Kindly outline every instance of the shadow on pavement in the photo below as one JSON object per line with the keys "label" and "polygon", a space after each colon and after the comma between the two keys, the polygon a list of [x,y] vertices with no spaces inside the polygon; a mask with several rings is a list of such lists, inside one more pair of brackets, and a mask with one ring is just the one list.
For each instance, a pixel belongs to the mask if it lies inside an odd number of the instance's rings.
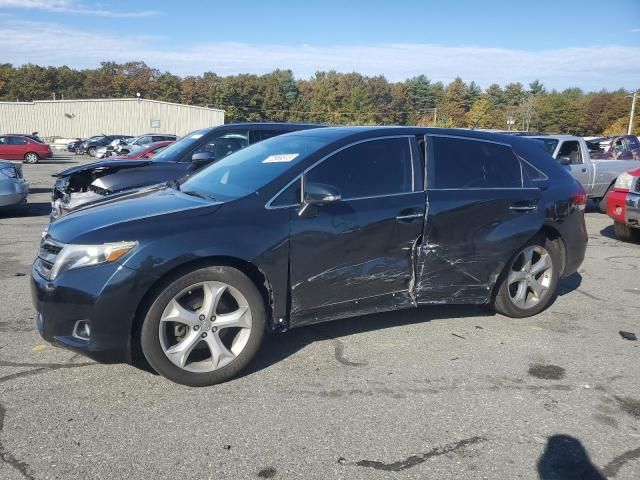
{"label": "shadow on pavement", "polygon": [[41,216],[48,216],[51,211],[51,204],[48,202],[36,202],[34,203],[29,203],[8,207],[4,207],[0,208],[0,219],[9,218],[23,218]]}
{"label": "shadow on pavement", "polygon": [[568,277],[560,280],[558,285],[558,289],[557,293],[559,296],[563,296],[576,290],[581,286],[582,280],[582,276],[578,273],[574,273]]}
{"label": "shadow on pavement", "polygon": [[[246,370],[241,373],[239,377],[251,374],[271,366],[286,359],[305,347],[317,341],[336,340],[336,356],[341,357],[342,347],[339,338],[345,336],[374,331],[380,331],[390,328],[428,322],[434,320],[439,320],[451,318],[472,317],[492,315],[491,311],[482,306],[471,306],[451,305],[449,306],[427,306],[411,309],[367,315],[322,323],[305,327],[297,328],[283,334],[266,335],[259,352]],[[337,358],[341,363],[345,363],[345,358]]]}
{"label": "shadow on pavement", "polygon": [[607,480],[592,463],[584,447],[579,440],[568,435],[559,434],[549,438],[544,452],[538,461],[537,466],[539,477],[543,480]]}

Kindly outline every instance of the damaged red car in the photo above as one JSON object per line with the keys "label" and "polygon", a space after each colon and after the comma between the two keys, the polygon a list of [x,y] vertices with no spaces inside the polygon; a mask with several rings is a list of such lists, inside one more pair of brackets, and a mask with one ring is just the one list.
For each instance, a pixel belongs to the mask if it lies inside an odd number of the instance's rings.
{"label": "damaged red car", "polygon": [[607,196],[607,213],[614,221],[614,228],[616,235],[620,240],[627,241],[640,241],[640,167],[621,174],[617,179],[612,190]]}

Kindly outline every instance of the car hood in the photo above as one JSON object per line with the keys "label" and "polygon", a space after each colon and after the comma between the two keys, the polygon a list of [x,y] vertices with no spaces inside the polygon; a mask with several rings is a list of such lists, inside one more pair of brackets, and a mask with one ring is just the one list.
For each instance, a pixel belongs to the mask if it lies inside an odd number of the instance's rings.
{"label": "car hood", "polygon": [[[73,212],[50,225],[46,233],[52,238],[63,243],[103,243],[122,240],[121,235],[124,231],[128,234],[135,232],[135,236],[144,235],[145,228],[152,224],[157,225],[161,222],[169,224],[172,216],[178,215],[182,217],[206,215],[218,209],[222,203],[191,196],[168,187],[157,189],[151,189],[124,197],[113,199],[88,208]],[[126,239],[136,240],[137,238],[130,238]]]}
{"label": "car hood", "polygon": [[56,175],[59,177],[67,177],[75,173],[95,171],[118,170],[125,168],[133,168],[147,165],[152,162],[149,160],[137,160],[119,160],[115,161],[111,160],[105,160],[76,166],[61,171]]}

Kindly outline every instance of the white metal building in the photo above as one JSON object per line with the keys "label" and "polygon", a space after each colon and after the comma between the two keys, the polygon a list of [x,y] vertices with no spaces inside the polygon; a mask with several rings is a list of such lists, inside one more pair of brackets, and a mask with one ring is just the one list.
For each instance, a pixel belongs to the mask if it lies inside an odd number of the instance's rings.
{"label": "white metal building", "polygon": [[102,133],[107,134],[139,135],[145,133],[162,133],[183,135],[196,129],[224,124],[224,110],[186,105],[145,99],[128,98],[126,99],[99,99],[21,102],[0,102],[0,133],[25,133],[38,132],[39,136],[46,138],[55,137],[76,137],[83,138]]}

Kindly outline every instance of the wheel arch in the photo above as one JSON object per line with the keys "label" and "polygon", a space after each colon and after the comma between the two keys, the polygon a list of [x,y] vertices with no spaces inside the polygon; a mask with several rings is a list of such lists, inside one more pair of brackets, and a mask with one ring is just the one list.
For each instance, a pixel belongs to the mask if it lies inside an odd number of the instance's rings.
{"label": "wheel arch", "polygon": [[[566,253],[566,246],[561,234],[556,228],[547,224],[543,224],[537,232],[529,238],[523,245],[537,237],[543,236],[556,245],[561,257],[561,268],[559,274],[559,278],[561,278],[565,271],[567,258]],[[496,279],[491,288],[490,303],[494,301],[502,279],[509,262],[507,262],[500,273],[497,275]],[[518,250],[515,251],[510,258],[512,258]]]}
{"label": "wheel arch", "polygon": [[273,297],[271,283],[263,272],[254,264],[238,257],[226,256],[211,256],[188,261],[177,266],[165,273],[155,282],[151,285],[138,304],[132,322],[130,336],[132,357],[141,356],[140,341],[140,331],[146,313],[156,297],[171,281],[187,273],[199,268],[204,268],[212,266],[223,266],[235,268],[245,274],[254,284],[262,296],[267,314],[267,324],[271,327],[273,315]]}

